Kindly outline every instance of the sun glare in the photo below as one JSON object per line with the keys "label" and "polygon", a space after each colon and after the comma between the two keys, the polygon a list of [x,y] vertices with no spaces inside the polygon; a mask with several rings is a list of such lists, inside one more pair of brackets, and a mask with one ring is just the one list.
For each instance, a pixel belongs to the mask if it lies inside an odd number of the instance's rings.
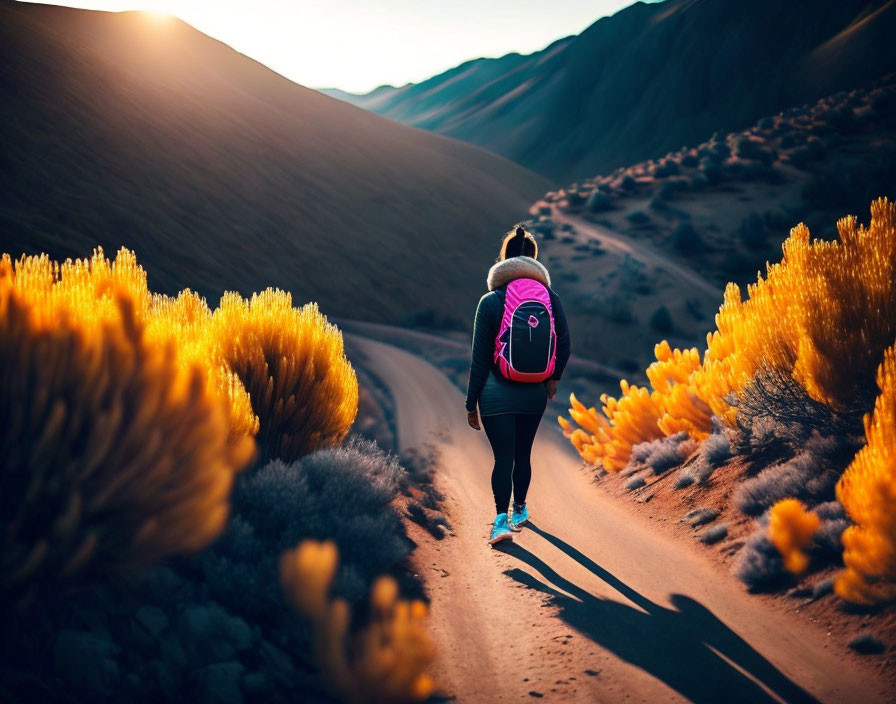
{"label": "sun glare", "polygon": [[148,10],[143,12],[143,14],[148,21],[154,24],[161,24],[166,23],[173,19],[173,16],[167,12],[154,10]]}

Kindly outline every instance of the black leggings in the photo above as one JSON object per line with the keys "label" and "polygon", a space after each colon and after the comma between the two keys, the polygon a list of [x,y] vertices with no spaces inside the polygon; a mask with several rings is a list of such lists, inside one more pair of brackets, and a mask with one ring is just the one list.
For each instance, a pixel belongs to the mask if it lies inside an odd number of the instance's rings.
{"label": "black leggings", "polygon": [[521,504],[525,502],[531,476],[530,453],[542,414],[506,414],[481,416],[482,425],[492,448],[495,460],[491,481],[496,508],[498,514],[507,512],[512,490],[514,501]]}

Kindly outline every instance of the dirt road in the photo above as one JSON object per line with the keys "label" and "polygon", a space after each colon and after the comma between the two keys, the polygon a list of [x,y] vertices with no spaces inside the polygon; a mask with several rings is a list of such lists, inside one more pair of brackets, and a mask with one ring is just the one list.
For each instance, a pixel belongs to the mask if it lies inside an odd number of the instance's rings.
{"label": "dirt road", "polygon": [[586,237],[600,242],[607,251],[627,253],[638,260],[655,267],[665,269],[684,284],[695,286],[715,298],[721,300],[723,291],[695,270],[675,262],[666,254],[655,249],[646,243],[627,237],[605,227],[565,213],[554,205],[551,216],[552,220],[559,224],[567,224]]}
{"label": "dirt road", "polygon": [[783,617],[749,595],[733,577],[720,573],[691,546],[673,542],[592,486],[587,473],[547,419],[540,430],[533,453],[533,479],[529,499],[534,522],[499,552],[485,543],[494,511],[489,482],[491,455],[485,437],[466,426],[462,396],[440,372],[421,359],[385,344],[359,338],[372,369],[391,389],[396,402],[399,443],[404,448],[434,441],[441,450],[436,484],[443,493],[455,534],[441,541],[423,542],[415,553],[415,563],[426,582],[432,601],[431,627],[440,651],[435,673],[444,691],[461,703],[534,701],[569,702],[663,702],[730,703],[803,702],[871,703],[888,701],[870,668],[840,649],[826,649],[824,633],[794,617]]}

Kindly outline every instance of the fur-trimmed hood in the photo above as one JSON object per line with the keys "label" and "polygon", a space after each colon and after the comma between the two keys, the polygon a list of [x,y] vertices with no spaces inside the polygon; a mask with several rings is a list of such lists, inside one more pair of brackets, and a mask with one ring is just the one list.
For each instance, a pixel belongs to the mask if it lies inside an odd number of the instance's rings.
{"label": "fur-trimmed hood", "polygon": [[487,278],[488,291],[492,291],[518,278],[531,278],[550,288],[551,283],[549,272],[543,265],[531,257],[523,256],[516,256],[504,260],[497,263],[490,268]]}

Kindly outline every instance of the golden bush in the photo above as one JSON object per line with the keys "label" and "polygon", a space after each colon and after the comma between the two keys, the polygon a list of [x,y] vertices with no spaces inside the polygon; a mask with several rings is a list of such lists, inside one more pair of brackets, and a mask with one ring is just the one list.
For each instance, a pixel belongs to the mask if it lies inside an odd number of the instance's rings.
{"label": "golden bush", "polygon": [[874,397],[874,372],[885,350],[896,336],[896,233],[894,229],[894,204],[882,198],[872,203],[870,227],[858,227],[855,217],[842,218],[838,223],[839,241],[811,241],[808,228],[800,223],[783,244],[783,261],[767,266],[767,275],[748,287],[748,300],[741,302],[739,287],[729,283],[721,309],[716,317],[717,331],[708,335],[703,365],[694,372],[690,382],[696,395],[704,399],[718,416],[733,424],[735,410],[727,404],[731,394],[738,394],[760,369],[786,370],[804,387],[810,397],[838,411],[856,411],[856,405]]}
{"label": "golden bush", "polygon": [[310,303],[299,309],[293,307],[290,293],[269,289],[246,300],[234,293],[226,293],[212,316],[212,331],[216,355],[243,383],[260,423],[258,438],[268,454],[288,461],[320,448],[337,444],[344,438],[356,415],[358,403],[358,385],[354,371],[345,357],[341,332],[319,312],[316,304]]}
{"label": "golden bush", "polygon": [[896,599],[896,347],[891,347],[887,351],[877,374],[877,382],[881,392],[876,401],[873,412],[865,417],[866,446],[859,451],[837,485],[837,497],[855,524],[848,527],[842,535],[844,549],[843,558],[846,568],[835,583],[836,592],[845,599],[859,603],[872,603]]}
{"label": "golden bush", "polygon": [[[701,362],[697,350],[671,350],[665,341],[655,347],[657,360],[647,371],[653,390],[648,404],[646,390],[623,386],[623,396],[614,408],[609,428],[600,433],[564,430],[585,457],[611,457],[610,464],[616,467],[626,454],[625,445],[653,439],[657,433],[649,420],[655,409],[659,429],[666,435],[685,430],[698,440],[710,431],[712,414],[735,428],[736,407],[731,404],[758,372],[779,371],[792,375],[812,398],[840,413],[856,413],[868,408],[874,396],[874,371],[896,335],[896,235],[893,203],[880,199],[872,203],[870,227],[859,227],[853,216],[838,221],[839,242],[810,241],[808,227],[797,225],[783,245],[783,261],[767,266],[766,275],[747,287],[747,300],[742,300],[739,286],[728,284],[716,320],[717,330],[707,335],[707,347]],[[622,407],[622,402],[629,395],[637,399]],[[637,410],[638,417],[628,417],[628,412]]]}
{"label": "golden bush", "polygon": [[625,379],[620,382],[622,394],[618,399],[603,394],[601,398],[603,415],[595,407],[587,408],[572,394],[570,398],[570,418],[580,427],[575,429],[569,421],[561,416],[558,420],[564,433],[585,460],[611,472],[619,471],[628,463],[633,445],[685,431],[698,440],[706,437],[712,430],[712,413],[708,404],[695,394],[689,380],[694,371],[701,365],[697,349],[672,351],[667,342],[663,341],[655,347],[656,362],[648,368],[647,375],[654,390],[651,394],[646,388],[630,385]]}
{"label": "golden bush", "polygon": [[770,508],[769,538],[782,557],[787,570],[795,574],[800,574],[805,571],[809,564],[809,557],[804,551],[820,524],[820,518],[814,513],[807,511],[803,503],[796,499],[788,498],[777,502]]}
{"label": "golden bush", "polygon": [[2,591],[23,596],[34,584],[152,563],[165,555],[196,550],[208,544],[224,527],[233,475],[247,463],[254,450],[251,438],[228,444],[228,410],[217,395],[209,393],[205,369],[199,364],[182,364],[174,341],[158,342],[148,335],[140,313],[148,303],[145,276],[128,253],[109,263],[98,250],[92,259],[58,264],[45,257],[24,257],[14,265],[7,254],[0,261],[0,406],[0,450],[3,491],[0,500],[4,530]]}
{"label": "golden bush", "polygon": [[188,364],[203,364],[208,368],[210,390],[223,396],[227,400],[230,422],[229,443],[239,443],[243,437],[255,437],[259,430],[260,422],[253,410],[249,394],[238,377],[219,359],[212,330],[212,314],[204,298],[186,288],[173,298],[159,294],[153,294],[148,314],[148,333],[153,337],[160,340],[176,339],[181,359]]}
{"label": "golden bush", "polygon": [[570,423],[563,418],[559,419],[564,431],[583,458],[589,463],[599,465],[608,472],[616,472],[625,467],[630,457],[632,445],[664,436],[658,424],[662,416],[661,408],[657,404],[656,394],[651,395],[645,387],[630,386],[625,379],[620,382],[622,394],[619,400],[602,393],[601,397],[603,417],[594,407],[586,408],[574,395],[570,395],[570,415],[582,428],[573,430]]}
{"label": "golden bush", "polygon": [[659,429],[667,436],[686,431],[692,438],[699,440],[705,439],[712,431],[712,410],[703,398],[697,394],[690,384],[691,375],[701,368],[699,351],[695,348],[685,350],[671,349],[667,341],[663,341],[655,346],[654,353],[657,361],[649,366],[646,373],[649,380],[656,393],[656,402],[661,405],[662,415],[658,422]]}
{"label": "golden bush", "polygon": [[287,602],[312,624],[314,655],[331,689],[345,701],[352,704],[421,701],[429,697],[435,687],[433,681],[424,671],[433,659],[435,651],[424,625],[427,609],[423,602],[399,600],[397,584],[391,577],[380,577],[371,589],[371,620],[364,630],[353,636],[349,635],[349,607],[343,599],[330,599],[328,593],[337,569],[338,551],[334,543],[307,540],[294,550],[283,554],[280,565],[281,583]]}
{"label": "golden bush", "polygon": [[792,289],[796,312],[793,316],[799,327],[797,354],[794,375],[803,385],[811,397],[840,411],[853,410],[855,398],[875,397],[875,373],[882,360],[883,352],[896,338],[896,233],[894,204],[880,198],[871,205],[871,222],[868,228],[858,227],[855,216],[846,217],[837,222],[839,241],[831,242],[817,241],[810,243],[808,229],[801,225],[793,231],[785,249],[785,255],[801,273],[799,284]]}

